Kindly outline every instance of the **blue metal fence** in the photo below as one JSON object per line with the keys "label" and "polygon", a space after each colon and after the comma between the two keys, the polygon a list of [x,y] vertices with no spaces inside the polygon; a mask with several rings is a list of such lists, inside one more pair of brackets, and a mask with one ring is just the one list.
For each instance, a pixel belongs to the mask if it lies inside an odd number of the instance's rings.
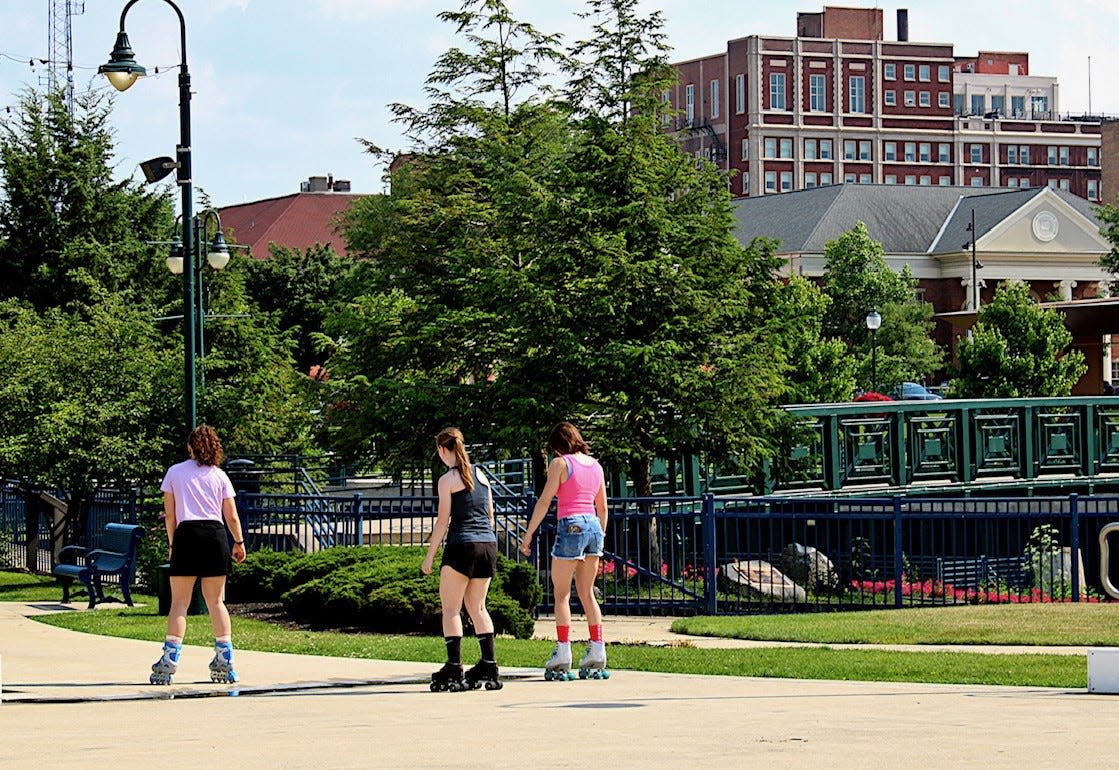
{"label": "blue metal fence", "polygon": [[[1105,524],[1119,520],[1119,497],[1085,496],[994,498],[862,498],[702,497],[613,498],[597,587],[604,610],[617,614],[718,614],[1039,601],[1078,601],[1103,599],[1098,535]],[[426,545],[436,516],[436,497],[242,493],[238,501],[248,548],[311,551],[337,546]],[[536,499],[529,495],[497,495],[495,502],[500,551],[511,559],[524,560],[517,548]],[[22,563],[23,506],[19,498],[4,491],[0,495],[0,566]],[[134,492],[100,494],[91,506],[88,537],[93,546],[106,521],[135,520],[138,495]],[[540,610],[554,609],[548,557],[555,535],[555,520],[551,514],[542,526],[529,562],[538,568],[545,595]],[[49,538],[39,548],[48,560],[39,570],[49,573]],[[1109,572],[1112,583],[1119,583],[1115,566]]]}

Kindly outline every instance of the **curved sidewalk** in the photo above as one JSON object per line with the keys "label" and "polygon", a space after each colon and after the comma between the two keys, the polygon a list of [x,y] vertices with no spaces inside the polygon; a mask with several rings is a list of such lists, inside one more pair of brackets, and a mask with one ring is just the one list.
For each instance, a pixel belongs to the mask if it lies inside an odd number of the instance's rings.
{"label": "curved sidewalk", "polygon": [[345,659],[239,651],[240,685],[212,685],[207,676],[208,648],[186,647],[177,685],[161,689],[145,683],[158,643],[86,635],[38,623],[26,616],[59,605],[0,604],[0,662],[4,702],[0,704],[1,768],[89,765],[268,768],[447,767],[533,766],[700,767],[724,760],[747,766],[802,764],[836,768],[937,767],[1111,767],[1119,697],[1091,696],[1081,690],[790,680],[616,672],[608,681],[544,682],[538,670],[509,670],[504,690],[432,694],[424,683],[432,664]]}

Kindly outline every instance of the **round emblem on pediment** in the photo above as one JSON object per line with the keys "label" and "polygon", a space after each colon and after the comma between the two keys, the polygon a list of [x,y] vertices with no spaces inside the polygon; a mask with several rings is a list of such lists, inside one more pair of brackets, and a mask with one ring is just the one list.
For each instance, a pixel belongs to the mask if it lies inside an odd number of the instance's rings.
{"label": "round emblem on pediment", "polygon": [[1051,211],[1045,210],[1037,213],[1032,220],[1032,232],[1037,239],[1042,242],[1047,242],[1051,241],[1057,237],[1059,229],[1059,222],[1057,216]]}

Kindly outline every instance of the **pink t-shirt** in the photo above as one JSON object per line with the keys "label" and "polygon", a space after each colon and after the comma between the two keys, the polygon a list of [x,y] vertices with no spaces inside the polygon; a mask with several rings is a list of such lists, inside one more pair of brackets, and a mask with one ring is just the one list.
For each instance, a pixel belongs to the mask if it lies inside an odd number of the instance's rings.
{"label": "pink t-shirt", "polygon": [[160,487],[162,492],[172,492],[175,500],[175,511],[177,523],[189,521],[223,520],[222,513],[223,500],[236,497],[231,481],[220,467],[201,465],[190,459],[170,467],[167,472]]}
{"label": "pink t-shirt", "polygon": [[583,464],[573,455],[563,455],[569,469],[568,478],[560,484],[556,494],[557,506],[557,519],[577,515],[595,515],[594,499],[604,482],[604,471],[596,459],[589,464]]}

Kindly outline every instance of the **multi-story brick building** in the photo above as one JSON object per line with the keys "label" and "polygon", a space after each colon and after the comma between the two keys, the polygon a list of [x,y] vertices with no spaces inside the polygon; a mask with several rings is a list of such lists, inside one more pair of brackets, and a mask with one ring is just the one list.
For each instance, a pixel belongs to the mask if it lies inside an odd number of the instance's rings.
{"label": "multi-story brick building", "polygon": [[1051,186],[1094,201],[1101,200],[1101,128],[1098,120],[1059,120],[1057,79],[1029,74],[1028,54],[983,52],[974,57],[955,57],[952,44],[909,42],[907,11],[898,11],[898,41],[884,41],[882,10],[827,7],[820,13],[798,13],[796,37],[750,36],[728,41],[725,52],[676,64],[678,84],[663,96],[676,110],[675,128],[685,149],[734,171],[731,191],[738,196],[754,196],[845,182],[924,185],[1026,187]]}

